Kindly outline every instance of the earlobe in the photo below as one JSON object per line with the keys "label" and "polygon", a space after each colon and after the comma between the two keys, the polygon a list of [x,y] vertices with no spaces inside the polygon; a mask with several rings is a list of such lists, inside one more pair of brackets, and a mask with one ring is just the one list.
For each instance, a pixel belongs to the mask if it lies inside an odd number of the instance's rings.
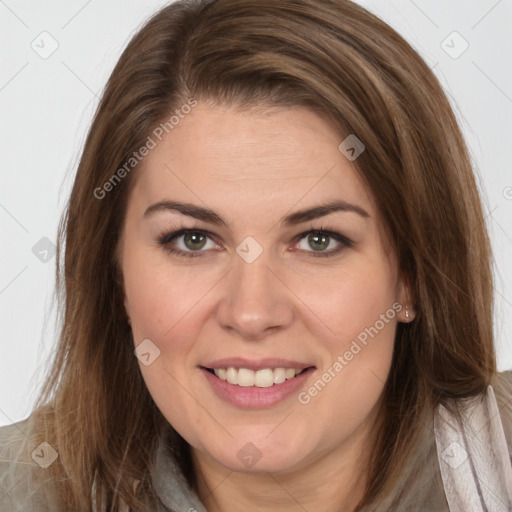
{"label": "earlobe", "polygon": [[416,315],[411,297],[410,286],[408,280],[404,278],[402,278],[399,286],[398,301],[402,308],[399,313],[398,320],[403,323],[409,323],[413,321]]}
{"label": "earlobe", "polygon": [[405,315],[404,313],[405,318],[403,321],[404,323],[408,323],[413,321],[415,316],[415,314],[411,307],[407,304],[405,306]]}
{"label": "earlobe", "polygon": [[416,315],[414,310],[410,302],[406,301],[400,303],[402,307],[398,316],[398,321],[404,323],[409,323],[413,321]]}

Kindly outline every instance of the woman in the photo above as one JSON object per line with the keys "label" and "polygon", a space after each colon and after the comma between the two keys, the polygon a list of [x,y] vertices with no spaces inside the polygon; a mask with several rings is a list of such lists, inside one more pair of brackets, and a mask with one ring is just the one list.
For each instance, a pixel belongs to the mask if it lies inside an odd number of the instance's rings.
{"label": "woman", "polygon": [[154,16],[130,42],[110,78],[86,142],[65,216],[60,228],[58,283],[63,303],[63,327],[54,362],[35,410],[26,421],[1,429],[3,461],[2,510],[154,510],[228,512],[236,510],[403,511],[511,510],[511,378],[497,372],[493,342],[491,254],[480,201],[464,141],[437,79],[410,46],[385,23],[350,1],[184,0],[169,5]]}

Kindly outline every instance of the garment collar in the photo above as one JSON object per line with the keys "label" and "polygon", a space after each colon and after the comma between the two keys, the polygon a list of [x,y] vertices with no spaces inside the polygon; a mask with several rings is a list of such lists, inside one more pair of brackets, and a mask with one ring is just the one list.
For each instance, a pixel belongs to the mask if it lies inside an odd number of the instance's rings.
{"label": "garment collar", "polygon": [[159,438],[158,446],[156,450],[155,459],[155,463],[150,471],[155,491],[162,504],[166,508],[160,509],[175,512],[208,512],[199,499],[196,492],[190,488],[182,472],[174,458],[170,452],[166,435],[162,434]]}

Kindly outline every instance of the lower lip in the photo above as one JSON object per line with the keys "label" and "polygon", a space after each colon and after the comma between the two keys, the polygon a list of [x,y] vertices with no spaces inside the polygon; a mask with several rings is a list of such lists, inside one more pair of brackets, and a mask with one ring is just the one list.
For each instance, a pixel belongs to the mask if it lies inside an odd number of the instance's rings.
{"label": "lower lip", "polygon": [[309,376],[314,372],[315,368],[311,367],[302,372],[301,374],[280,384],[274,384],[273,386],[262,388],[254,386],[250,387],[245,387],[231,384],[226,381],[222,380],[202,367],[201,370],[217,395],[227,402],[240,408],[251,409],[257,409],[271,407],[286,399],[292,395],[297,393],[304,385]]}

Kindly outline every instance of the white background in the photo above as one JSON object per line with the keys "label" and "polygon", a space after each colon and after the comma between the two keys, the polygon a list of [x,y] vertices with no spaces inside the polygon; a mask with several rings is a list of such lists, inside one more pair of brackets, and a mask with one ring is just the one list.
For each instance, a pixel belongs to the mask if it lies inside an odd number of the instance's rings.
{"label": "white background", "polygon": [[[156,0],[62,0],[44,1],[0,0],[0,117],[1,121],[0,210],[1,247],[0,260],[0,425],[19,421],[28,415],[41,382],[41,374],[46,358],[56,341],[55,307],[51,308],[54,283],[55,259],[49,252],[44,263],[31,250],[45,236],[55,244],[58,221],[70,189],[82,145],[102,88],[128,40],[147,17],[168,2]],[[469,145],[479,179],[495,253],[496,303],[495,328],[500,370],[512,368],[512,175],[509,155],[512,142],[512,0],[395,0],[391,1],[361,0],[361,4],[380,16],[402,34],[420,53],[440,78],[453,104]],[[50,50],[53,38],[58,44],[56,51],[45,60],[30,45]],[[470,47],[455,60],[445,50],[458,54],[465,41],[449,34],[456,30]],[[39,36],[44,30],[52,36]]]}

